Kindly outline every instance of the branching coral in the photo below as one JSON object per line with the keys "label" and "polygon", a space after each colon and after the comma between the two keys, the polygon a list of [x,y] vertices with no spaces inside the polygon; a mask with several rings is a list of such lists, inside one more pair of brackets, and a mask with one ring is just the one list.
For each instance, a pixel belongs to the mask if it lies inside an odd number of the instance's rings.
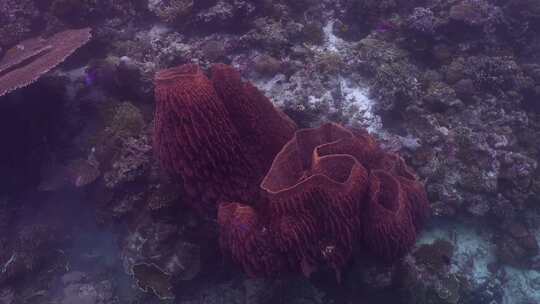
{"label": "branching coral", "polygon": [[329,267],[335,271],[339,280],[341,271],[350,259],[355,249],[367,250],[384,260],[392,261],[404,254],[412,245],[429,209],[423,185],[399,156],[384,152],[367,132],[360,130],[349,130],[331,122],[318,128],[297,130],[294,134],[295,126],[290,119],[280,112],[251,84],[242,82],[238,73],[230,67],[223,65],[214,65],[211,82],[195,65],[186,65],[157,73],[156,79],[156,109],[155,146],[162,165],[175,175],[180,176],[191,200],[211,207],[218,203],[218,223],[220,227],[220,244],[224,253],[232,257],[251,276],[273,276],[288,272],[301,272],[308,276],[320,267]]}

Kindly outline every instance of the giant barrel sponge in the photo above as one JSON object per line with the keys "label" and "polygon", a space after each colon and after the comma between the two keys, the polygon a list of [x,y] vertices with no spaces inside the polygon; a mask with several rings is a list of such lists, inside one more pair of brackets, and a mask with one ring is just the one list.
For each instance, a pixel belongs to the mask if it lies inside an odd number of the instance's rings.
{"label": "giant barrel sponge", "polygon": [[384,151],[366,131],[349,129],[334,123],[327,123],[317,128],[297,130],[296,125],[251,84],[242,81],[238,72],[226,65],[214,65],[211,80],[196,65],[185,65],[159,72],[156,77],[156,103],[154,141],[156,153],[164,169],[181,181],[186,198],[195,209],[216,217],[220,228],[220,244],[223,252],[240,265],[251,276],[274,276],[291,272],[299,272],[308,276],[320,267],[327,267],[334,270],[338,279],[344,266],[349,262],[355,250],[362,250],[390,262],[402,256],[413,246],[417,234],[429,212],[429,206],[423,184],[398,155]]}

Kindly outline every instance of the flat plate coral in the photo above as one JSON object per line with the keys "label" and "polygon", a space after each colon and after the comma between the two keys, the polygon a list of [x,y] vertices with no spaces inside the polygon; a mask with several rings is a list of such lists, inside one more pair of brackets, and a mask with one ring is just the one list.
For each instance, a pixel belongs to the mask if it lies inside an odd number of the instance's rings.
{"label": "flat plate coral", "polygon": [[82,28],[84,29],[62,31],[48,38],[32,38],[21,42],[7,51],[3,58],[0,61],[0,97],[10,92],[28,85],[34,82],[46,73],[61,63],[74,52],[89,41],[91,37],[90,28]]}

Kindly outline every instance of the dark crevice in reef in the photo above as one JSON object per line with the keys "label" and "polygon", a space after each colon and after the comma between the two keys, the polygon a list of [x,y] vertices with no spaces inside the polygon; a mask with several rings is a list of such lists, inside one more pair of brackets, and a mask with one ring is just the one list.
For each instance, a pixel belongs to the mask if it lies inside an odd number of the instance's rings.
{"label": "dark crevice in reef", "polygon": [[61,148],[65,143],[61,137],[68,132],[78,133],[72,129],[68,131],[62,123],[65,117],[63,87],[58,83],[52,86],[45,80],[26,90],[0,99],[0,137],[4,143],[3,147],[0,151],[0,185],[0,194],[14,193],[29,188],[37,186],[40,180],[40,169],[52,151]]}

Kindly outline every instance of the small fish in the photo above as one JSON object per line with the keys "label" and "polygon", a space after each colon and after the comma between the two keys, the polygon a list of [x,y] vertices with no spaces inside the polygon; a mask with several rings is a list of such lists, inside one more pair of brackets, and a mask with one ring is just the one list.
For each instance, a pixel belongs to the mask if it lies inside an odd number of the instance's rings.
{"label": "small fish", "polygon": [[96,78],[96,74],[95,70],[91,69],[87,69],[85,72],[85,83],[87,86],[91,86],[95,84]]}

